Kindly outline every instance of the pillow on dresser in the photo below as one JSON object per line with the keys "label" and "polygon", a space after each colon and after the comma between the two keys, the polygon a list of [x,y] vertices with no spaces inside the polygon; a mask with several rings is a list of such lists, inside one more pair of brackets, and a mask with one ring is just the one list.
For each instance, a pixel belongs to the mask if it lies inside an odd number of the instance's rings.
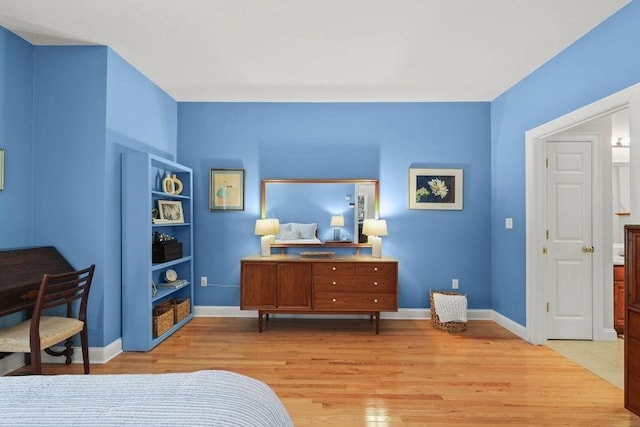
{"label": "pillow on dresser", "polygon": [[290,232],[292,231],[291,227],[291,223],[283,223],[285,224],[280,224],[280,231],[279,233],[275,235],[275,239],[278,240],[284,240],[284,237],[282,237],[282,233],[285,232]]}
{"label": "pillow on dresser", "polygon": [[290,230],[288,231],[282,231],[281,229],[279,240],[299,240],[301,235],[299,231]]}
{"label": "pillow on dresser", "polygon": [[292,231],[297,231],[301,234],[299,238],[304,239],[312,239],[316,238],[317,224],[315,223],[310,223],[306,224],[302,223],[291,223]]}

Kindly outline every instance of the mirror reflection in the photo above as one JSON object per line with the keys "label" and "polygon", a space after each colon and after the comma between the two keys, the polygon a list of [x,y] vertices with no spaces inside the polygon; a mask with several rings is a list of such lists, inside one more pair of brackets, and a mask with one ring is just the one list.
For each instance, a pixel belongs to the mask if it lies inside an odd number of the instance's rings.
{"label": "mirror reflection", "polygon": [[[262,181],[261,206],[261,218],[277,218],[281,224],[300,224],[290,227],[285,225],[278,240],[287,241],[303,238],[317,237],[320,241],[329,243],[338,240],[344,243],[366,243],[368,237],[362,234],[362,224],[365,219],[378,218],[378,180],[271,180],[267,179]],[[315,236],[308,235],[309,224],[316,224]]]}

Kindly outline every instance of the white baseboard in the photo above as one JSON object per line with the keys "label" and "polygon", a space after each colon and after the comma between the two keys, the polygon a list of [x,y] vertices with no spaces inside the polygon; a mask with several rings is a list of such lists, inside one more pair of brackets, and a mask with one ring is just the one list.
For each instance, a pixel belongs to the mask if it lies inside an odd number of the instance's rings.
{"label": "white baseboard", "polygon": [[[89,359],[91,364],[104,364],[115,357],[122,352],[122,339],[118,338],[105,347],[89,347]],[[53,356],[43,352],[42,355],[42,363],[65,363],[65,358]],[[82,349],[78,346],[74,346],[74,349],[72,357],[72,363],[83,363],[82,356]],[[62,351],[65,347],[53,347],[53,350],[58,351]]]}
{"label": "white baseboard", "polygon": [[488,310],[492,312],[492,320],[496,322],[496,323],[514,334],[523,340],[527,341],[527,331],[525,327],[515,322],[499,313],[492,310]]}
{"label": "white baseboard", "polygon": [[[258,310],[242,310],[238,307],[224,306],[194,306],[194,317],[257,317]],[[400,308],[397,312],[381,312],[381,319],[396,319],[400,320],[423,319],[430,319],[430,309],[419,308],[405,309]],[[279,317],[319,318],[349,318],[360,317],[365,318],[369,315],[323,314],[284,314],[278,314]],[[483,309],[472,309],[467,311],[469,320],[493,320],[493,310]]]}
{"label": "white baseboard", "polygon": [[[115,357],[122,352],[122,339],[118,338],[110,344],[105,347],[89,347],[89,359],[91,364],[104,364]],[[1,376],[25,366],[23,353],[15,353],[0,360],[0,376]],[[50,355],[42,351],[42,363],[57,363],[62,364],[66,361],[65,357],[58,357]],[[75,346],[73,348],[72,363],[83,364],[81,347]],[[52,347],[56,351],[62,351],[65,347]]]}
{"label": "white baseboard", "polygon": [[617,341],[618,337],[618,332],[614,329],[605,329],[603,333],[602,340],[612,342]]}
{"label": "white baseboard", "polygon": [[3,376],[20,368],[24,365],[24,353],[14,353],[0,360],[0,376]]}

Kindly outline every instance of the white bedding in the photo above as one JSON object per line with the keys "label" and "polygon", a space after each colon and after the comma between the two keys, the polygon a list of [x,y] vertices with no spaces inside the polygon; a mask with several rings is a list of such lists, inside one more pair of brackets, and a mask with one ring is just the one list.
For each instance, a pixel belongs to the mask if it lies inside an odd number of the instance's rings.
{"label": "white bedding", "polygon": [[288,240],[284,240],[276,239],[274,242],[275,245],[282,244],[296,245],[315,244],[319,245],[323,243],[317,238],[312,238],[314,239],[302,239]]}
{"label": "white bedding", "polygon": [[242,375],[226,371],[209,370],[189,373],[155,374],[25,376],[0,377],[0,426],[7,426],[153,426],[294,426],[287,411],[271,388],[261,381]]}

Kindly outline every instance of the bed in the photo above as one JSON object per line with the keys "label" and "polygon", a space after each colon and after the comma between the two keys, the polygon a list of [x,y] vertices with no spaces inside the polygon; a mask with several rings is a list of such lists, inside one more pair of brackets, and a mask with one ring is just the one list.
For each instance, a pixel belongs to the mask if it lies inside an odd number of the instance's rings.
{"label": "bed", "polygon": [[294,426],[287,411],[273,390],[263,382],[243,375],[227,371],[209,370],[189,373],[152,374],[26,376],[0,377],[0,425],[5,426],[123,426],[156,426],[160,425],[185,426]]}

